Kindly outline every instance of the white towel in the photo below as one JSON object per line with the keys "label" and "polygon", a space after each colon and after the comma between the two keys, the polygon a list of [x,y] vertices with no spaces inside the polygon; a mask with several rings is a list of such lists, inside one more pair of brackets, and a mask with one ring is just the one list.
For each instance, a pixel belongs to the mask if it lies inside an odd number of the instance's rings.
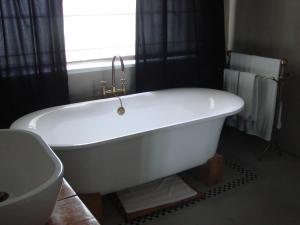
{"label": "white towel", "polygon": [[117,192],[117,194],[126,212],[127,213],[131,213],[171,203],[174,203],[197,195],[197,192],[190,187],[177,175],[175,175],[168,177],[164,178],[148,183],[138,186],[121,191]]}
{"label": "white towel", "polygon": [[224,69],[223,84],[223,89],[234,94],[237,94],[238,90],[239,74],[241,72],[234,70],[228,69]]}
{"label": "white towel", "polygon": [[230,65],[231,69],[235,70],[248,72],[256,74],[264,75],[265,76],[274,77],[278,80],[280,73],[280,66],[281,60],[277,59],[263,57],[257,56],[238,53],[232,52],[231,54]]}
{"label": "white towel", "polygon": [[256,75],[252,73],[242,72],[234,70],[228,69],[224,69],[224,82],[223,86],[224,90],[231,92],[242,97],[245,102],[245,106],[241,113],[237,115],[227,118],[227,124],[238,128],[245,131],[252,130],[253,123],[257,121],[258,115],[258,92],[256,82]]}
{"label": "white towel", "polygon": [[[223,89],[231,93],[238,95],[238,91],[239,79],[240,72],[235,70],[228,69],[224,69],[223,78]],[[227,125],[235,127],[237,124],[237,115],[235,115],[228,118],[227,119]]]}
{"label": "white towel", "polygon": [[[271,139],[275,113],[276,104],[277,84],[275,81],[268,79],[264,79],[258,77],[256,82],[258,98],[258,110],[256,122],[249,124],[250,123],[245,124],[242,122],[238,124],[238,129],[245,131],[246,133],[255,135],[260,137],[268,141],[272,140]],[[246,71],[248,72],[278,79],[280,74],[280,60],[262,57],[243,54],[237,53],[231,53],[231,68],[235,70]],[[281,118],[279,117],[277,128],[280,128]]]}
{"label": "white towel", "polygon": [[245,103],[244,109],[239,113],[239,115],[243,120],[247,121],[252,122],[257,120],[258,98],[256,82],[256,74],[245,72],[240,72],[239,76],[238,93],[239,96],[242,97]]}

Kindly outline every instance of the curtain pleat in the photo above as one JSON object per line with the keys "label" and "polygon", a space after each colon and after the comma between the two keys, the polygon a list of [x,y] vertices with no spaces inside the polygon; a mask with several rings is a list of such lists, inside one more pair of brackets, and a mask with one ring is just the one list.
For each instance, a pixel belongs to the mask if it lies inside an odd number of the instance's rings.
{"label": "curtain pleat", "polygon": [[4,0],[0,0],[0,95],[1,107],[0,128],[6,128],[15,120],[19,117],[31,112],[47,107],[65,104],[69,102],[68,80],[67,75],[64,38],[63,23],[63,9],[62,0],[16,0],[12,1]]}
{"label": "curtain pleat", "polygon": [[222,82],[222,72],[225,65],[224,9],[223,0],[137,0],[136,33],[136,88],[138,92],[148,91],[161,89],[183,87],[198,87],[221,88]]}

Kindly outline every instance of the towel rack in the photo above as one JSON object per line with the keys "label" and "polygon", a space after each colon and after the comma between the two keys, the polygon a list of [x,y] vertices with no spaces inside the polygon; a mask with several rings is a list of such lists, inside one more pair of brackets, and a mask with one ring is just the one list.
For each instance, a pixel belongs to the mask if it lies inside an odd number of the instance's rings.
{"label": "towel rack", "polygon": [[[286,79],[290,78],[290,74],[285,71],[288,64],[288,60],[284,58],[282,58],[280,64],[280,70],[279,79],[277,79],[272,75],[267,76],[267,75],[258,74],[255,76],[257,76],[264,79],[269,79],[273,80],[277,82],[280,82],[280,80],[288,80]],[[228,50],[227,53],[227,59],[228,57],[227,63],[227,67],[230,68],[231,57],[231,53],[234,51]]]}
{"label": "towel rack", "polygon": [[[279,147],[278,142],[278,130],[277,125],[279,121],[280,118],[281,104],[283,101],[283,92],[285,81],[289,79],[290,78],[290,74],[286,72],[286,68],[288,64],[288,60],[284,58],[280,60],[280,68],[279,77],[277,80],[273,75],[269,76],[259,74],[255,76],[262,78],[263,79],[268,79],[272,80],[276,82],[278,86],[277,88],[276,99],[275,112],[273,125],[272,130],[272,134],[271,139],[267,146],[266,147],[261,153],[259,157],[260,162],[261,161],[266,153],[270,151],[277,151],[281,156],[282,154],[283,150]],[[230,68],[231,57],[231,53],[234,52],[230,50],[228,51],[227,52],[227,67]]]}

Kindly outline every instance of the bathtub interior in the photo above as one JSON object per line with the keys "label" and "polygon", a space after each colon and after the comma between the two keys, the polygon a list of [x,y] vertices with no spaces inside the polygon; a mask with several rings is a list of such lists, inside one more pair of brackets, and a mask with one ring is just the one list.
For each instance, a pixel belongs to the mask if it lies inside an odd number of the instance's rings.
{"label": "bathtub interior", "polygon": [[178,89],[144,93],[126,96],[122,97],[123,104],[127,112],[122,116],[118,115],[117,109],[120,105],[119,99],[115,98],[68,105],[61,107],[55,107],[30,114],[12,124],[12,128],[19,128],[26,129],[41,135],[48,144],[53,147],[63,147],[83,145],[98,143],[145,132],[193,121],[209,119],[231,113],[237,109],[241,104],[241,100],[235,96],[226,92],[208,89]]}

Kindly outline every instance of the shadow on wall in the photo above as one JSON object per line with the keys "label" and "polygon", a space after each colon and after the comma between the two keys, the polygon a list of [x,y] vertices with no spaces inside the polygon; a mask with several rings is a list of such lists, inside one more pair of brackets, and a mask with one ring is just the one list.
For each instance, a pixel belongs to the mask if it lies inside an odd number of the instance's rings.
{"label": "shadow on wall", "polygon": [[[73,71],[69,72],[68,78],[69,86],[69,90],[70,100],[72,103],[98,99],[101,98],[101,81],[106,81],[109,88],[111,85],[111,69],[102,69],[96,68],[98,69],[85,69]],[[126,81],[127,93],[135,93],[135,67],[132,65],[125,68],[125,75]],[[116,69],[116,77],[117,85],[119,85],[120,75],[121,72],[120,69]]]}
{"label": "shadow on wall", "polygon": [[294,76],[286,83],[284,97],[283,126],[280,132],[279,143],[282,148],[293,153],[300,155],[300,151],[298,144],[300,137],[299,129],[300,119],[300,47],[299,43],[300,37],[300,0],[294,0],[284,1],[280,0],[254,0],[250,1],[237,1],[236,6],[235,24],[233,46],[233,50],[240,52],[276,58],[287,58],[289,62],[288,70]]}

